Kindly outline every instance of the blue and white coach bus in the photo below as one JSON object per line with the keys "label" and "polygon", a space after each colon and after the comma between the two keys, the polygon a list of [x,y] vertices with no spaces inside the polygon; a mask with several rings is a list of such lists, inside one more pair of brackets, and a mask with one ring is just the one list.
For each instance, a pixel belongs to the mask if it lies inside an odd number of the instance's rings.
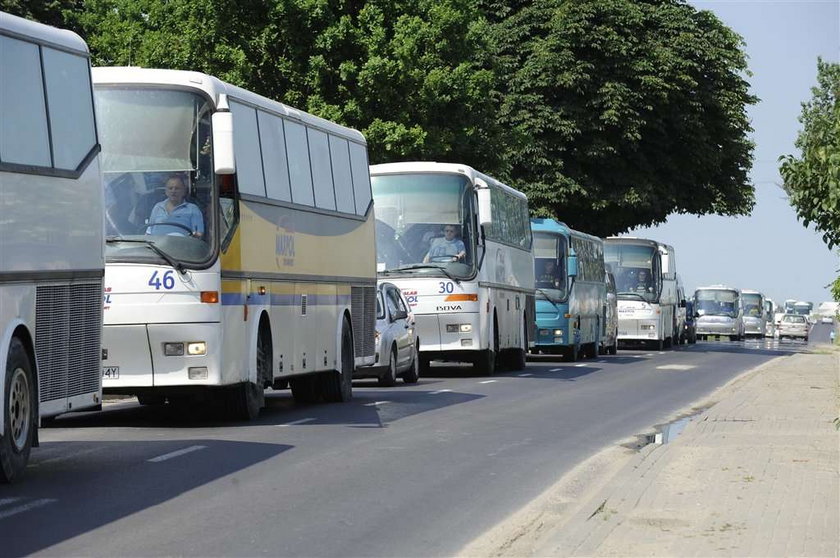
{"label": "blue and white coach bus", "polygon": [[531,219],[531,225],[534,238],[537,332],[535,349],[547,353],[562,353],[567,360],[575,361],[581,356],[596,357],[605,325],[606,290],[603,245],[602,239],[571,229],[564,224],[551,219]]}
{"label": "blue and white coach bus", "polygon": [[39,419],[67,412],[99,407],[101,403],[100,350],[104,261],[103,254],[103,199],[88,52],[85,42],[76,34],[0,13],[0,358],[3,374],[0,384],[0,482],[12,482],[23,474],[32,446],[37,444]]}
{"label": "blue and white coach bus", "polygon": [[431,360],[471,361],[478,373],[494,375],[498,357],[507,357],[507,364],[515,368],[524,367],[526,354],[534,339],[534,270],[531,232],[527,199],[524,194],[466,165],[425,162],[406,162],[371,166],[371,178],[377,214],[377,264],[380,275],[397,285],[407,297],[416,319],[416,330],[420,339],[421,375]]}

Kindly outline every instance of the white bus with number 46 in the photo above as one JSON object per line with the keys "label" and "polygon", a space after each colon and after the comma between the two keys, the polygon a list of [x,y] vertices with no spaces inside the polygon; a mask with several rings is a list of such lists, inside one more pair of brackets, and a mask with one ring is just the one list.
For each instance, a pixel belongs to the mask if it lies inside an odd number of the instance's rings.
{"label": "white bus with number 46", "polygon": [[471,361],[479,373],[491,375],[496,371],[498,357],[506,357],[512,367],[524,368],[526,352],[534,341],[534,271],[531,230],[526,195],[466,165],[425,162],[406,162],[371,166],[371,178],[377,213],[377,265],[380,275],[398,286],[405,295],[416,318],[416,329],[420,342],[421,376],[431,360]]}

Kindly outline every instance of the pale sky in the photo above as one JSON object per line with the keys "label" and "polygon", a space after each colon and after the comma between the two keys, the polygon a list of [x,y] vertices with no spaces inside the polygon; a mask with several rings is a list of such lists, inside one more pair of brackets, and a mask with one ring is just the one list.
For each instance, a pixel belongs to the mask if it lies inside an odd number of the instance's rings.
{"label": "pale sky", "polygon": [[687,289],[718,283],[761,291],[778,303],[789,298],[819,302],[831,300],[830,290],[825,287],[839,274],[840,258],[829,250],[815,231],[804,227],[797,219],[782,190],[777,160],[780,155],[794,153],[794,142],[801,126],[798,120],[802,103],[811,99],[811,87],[815,85],[817,56],[832,62],[840,62],[840,0],[784,1],[755,0],[731,1],[696,0],[689,3],[700,9],[712,10],[728,26],[744,38],[749,62],[751,91],[762,100],[749,109],[756,149],[751,177],[756,187],[756,204],[751,216],[740,218],[674,215],[662,226],[634,230],[630,235],[655,239],[675,246],[678,270]]}

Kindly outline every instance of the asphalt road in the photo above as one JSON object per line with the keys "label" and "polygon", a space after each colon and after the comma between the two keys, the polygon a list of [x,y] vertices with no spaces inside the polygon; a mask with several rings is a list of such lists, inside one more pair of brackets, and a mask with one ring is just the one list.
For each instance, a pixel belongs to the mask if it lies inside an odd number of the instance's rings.
{"label": "asphalt road", "polygon": [[[375,382],[355,382],[353,401],[347,404],[295,405],[288,391],[272,393],[259,419],[252,423],[231,423],[164,408],[141,407],[133,400],[108,405],[103,412],[67,415],[41,431],[42,447],[35,449],[24,482],[0,488],[0,555],[187,556],[448,556],[534,498],[571,468],[609,444],[645,432],[739,374],[773,358],[805,349],[803,342],[752,340],[743,342],[703,342],[669,351],[620,350],[618,354],[571,364],[539,356],[523,370],[498,374],[494,378],[473,377],[467,367],[437,366],[416,385],[377,389]],[[828,325],[817,325],[811,336],[812,343],[828,337]]]}

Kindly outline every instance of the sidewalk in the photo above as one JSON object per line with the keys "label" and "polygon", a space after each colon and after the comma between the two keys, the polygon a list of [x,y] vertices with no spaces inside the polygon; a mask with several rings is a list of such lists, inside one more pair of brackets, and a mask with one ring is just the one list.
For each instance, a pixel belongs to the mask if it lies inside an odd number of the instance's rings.
{"label": "sidewalk", "polygon": [[736,380],[720,390],[718,402],[697,417],[671,443],[647,445],[578,502],[554,497],[554,508],[566,507],[563,513],[545,508],[505,542],[482,550],[488,556],[839,556],[840,550],[840,433],[832,422],[840,413],[840,353],[826,345],[812,353],[778,358]]}

